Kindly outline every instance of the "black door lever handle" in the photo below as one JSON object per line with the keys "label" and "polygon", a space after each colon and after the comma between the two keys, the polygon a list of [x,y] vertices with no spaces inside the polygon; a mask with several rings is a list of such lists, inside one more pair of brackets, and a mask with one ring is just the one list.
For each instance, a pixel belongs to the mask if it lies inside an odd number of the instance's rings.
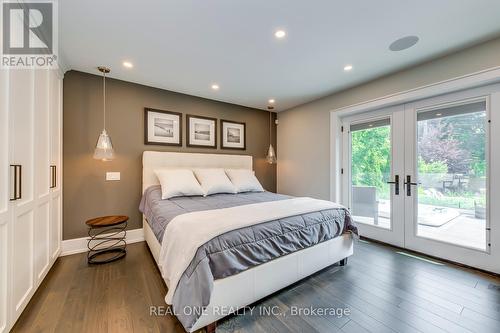
{"label": "black door lever handle", "polygon": [[399,195],[400,190],[399,189],[399,175],[395,175],[395,181],[388,181],[387,184],[394,184],[395,186],[395,195]]}
{"label": "black door lever handle", "polygon": [[411,187],[412,185],[416,186],[421,184],[419,183],[411,182],[411,176],[409,175],[407,175],[407,181],[405,182],[406,188],[407,196],[411,196]]}

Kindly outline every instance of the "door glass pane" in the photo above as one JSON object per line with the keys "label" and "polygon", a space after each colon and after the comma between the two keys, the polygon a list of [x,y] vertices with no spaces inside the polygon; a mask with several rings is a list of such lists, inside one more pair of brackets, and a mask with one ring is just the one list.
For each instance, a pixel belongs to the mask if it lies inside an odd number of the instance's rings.
{"label": "door glass pane", "polygon": [[458,245],[484,250],[486,246],[486,199],[487,195],[486,126],[487,122],[485,102],[477,102],[467,104],[418,113],[417,120],[417,146],[418,178],[419,185],[417,192],[417,235]]}
{"label": "door glass pane", "polygon": [[352,181],[351,188],[352,201],[351,210],[353,217],[356,222],[368,224],[379,227],[389,229],[391,228],[391,195],[390,186],[386,181],[390,181],[391,169],[391,132],[390,119],[385,119],[359,124],[354,124],[350,126],[351,138],[351,177]]}

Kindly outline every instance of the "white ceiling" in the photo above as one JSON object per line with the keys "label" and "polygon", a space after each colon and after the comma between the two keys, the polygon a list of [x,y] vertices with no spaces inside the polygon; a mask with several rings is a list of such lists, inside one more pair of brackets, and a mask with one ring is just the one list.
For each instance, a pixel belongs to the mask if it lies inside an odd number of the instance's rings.
{"label": "white ceiling", "polygon": [[[202,97],[264,109],[269,98],[276,99],[276,110],[284,110],[345,88],[496,36],[500,34],[500,0],[421,0],[417,1],[383,0],[372,1],[366,0],[337,1],[333,0],[298,1],[284,0],[140,0],[63,0],[59,2],[60,20],[60,53],[67,68],[97,74],[96,66],[101,65],[112,67],[111,77]],[[421,41],[413,48],[400,52],[392,52],[387,49],[393,41],[407,35],[418,35]],[[276,29],[284,29],[288,36],[281,40],[274,38]],[[133,70],[122,67],[122,60],[130,60],[134,65]],[[355,68],[350,72],[343,72],[345,64],[352,64]],[[217,91],[211,90],[211,83],[217,83],[221,88]]]}

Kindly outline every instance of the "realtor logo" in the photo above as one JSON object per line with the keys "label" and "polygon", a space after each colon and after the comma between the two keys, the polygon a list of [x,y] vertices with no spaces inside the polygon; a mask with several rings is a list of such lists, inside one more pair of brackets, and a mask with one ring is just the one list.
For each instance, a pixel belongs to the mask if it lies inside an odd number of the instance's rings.
{"label": "realtor logo", "polygon": [[50,68],[57,67],[57,54],[56,56],[57,44],[56,3],[51,1],[13,2],[4,0],[2,4],[2,51],[1,68]]}

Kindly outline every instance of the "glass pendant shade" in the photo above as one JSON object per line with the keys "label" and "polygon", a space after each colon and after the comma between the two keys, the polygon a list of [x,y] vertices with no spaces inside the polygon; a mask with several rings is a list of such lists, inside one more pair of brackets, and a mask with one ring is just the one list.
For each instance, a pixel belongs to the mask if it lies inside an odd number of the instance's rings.
{"label": "glass pendant shade", "polygon": [[270,145],[268,151],[266,158],[266,160],[269,164],[273,164],[277,162],[277,158],[275,152],[275,151],[272,145]]}
{"label": "glass pendant shade", "polygon": [[106,74],[110,72],[110,69],[103,66],[98,67],[98,69],[103,75],[103,116],[104,124],[102,133],[99,136],[94,152],[93,158],[104,161],[109,161],[114,159],[114,151],[110,137],[107,133],[105,127],[106,129]]}
{"label": "glass pendant shade", "polygon": [[104,161],[109,161],[113,159],[114,159],[114,151],[111,140],[111,139],[104,128],[101,134],[100,134],[95,148],[93,157],[94,159],[98,159]]}
{"label": "glass pendant shade", "polygon": [[[276,154],[274,148],[271,143],[272,141],[272,124],[271,126],[272,120],[272,115],[270,111],[269,114],[269,137],[270,143],[267,154],[266,159],[266,160],[269,164],[273,164],[277,163],[277,159]],[[268,106],[268,109],[271,110],[272,108],[272,106]]]}

